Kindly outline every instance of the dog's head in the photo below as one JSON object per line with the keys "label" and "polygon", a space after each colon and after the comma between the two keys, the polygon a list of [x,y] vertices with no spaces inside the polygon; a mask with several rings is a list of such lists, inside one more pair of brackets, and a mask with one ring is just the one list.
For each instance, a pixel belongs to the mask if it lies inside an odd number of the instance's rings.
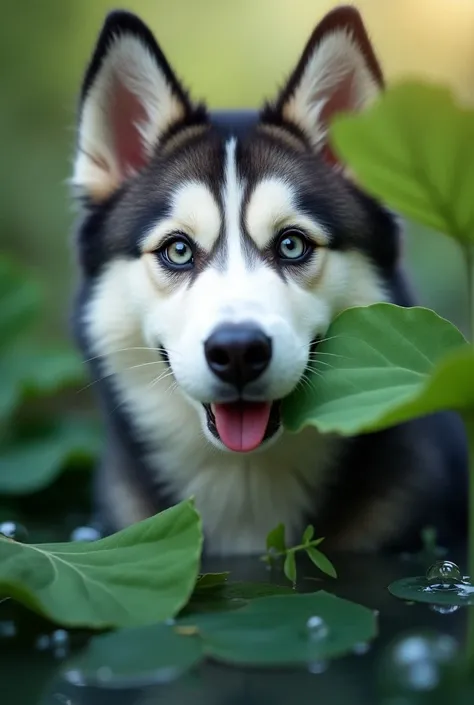
{"label": "dog's head", "polygon": [[[356,187],[333,153],[327,135],[329,121],[338,112],[357,111],[372,101],[383,87],[382,74],[357,10],[341,7],[327,15],[313,33],[295,69],[278,97],[257,113],[209,114],[203,106],[193,103],[175,75],[148,28],[132,14],[121,12],[109,14],[85,77],[81,98],[77,153],[72,180],[86,209],[79,233],[80,262],[95,305],[87,311],[86,333],[93,349],[106,358],[123,349],[146,347],[168,368],[178,392],[200,413],[204,433],[217,447],[250,452],[279,432],[278,402],[302,380],[316,342],[324,336],[333,317],[347,306],[368,304],[390,296],[385,287],[397,257],[396,227],[390,215]],[[164,404],[156,385],[156,404]]]}

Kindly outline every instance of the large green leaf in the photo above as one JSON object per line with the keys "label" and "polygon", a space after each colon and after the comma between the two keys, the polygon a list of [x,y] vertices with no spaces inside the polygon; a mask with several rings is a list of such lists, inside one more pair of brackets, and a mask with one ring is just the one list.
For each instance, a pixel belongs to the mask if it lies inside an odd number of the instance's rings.
{"label": "large green leaf", "polygon": [[415,417],[445,409],[465,410],[474,408],[474,350],[455,327],[432,311],[421,307],[403,308],[390,304],[383,303],[349,309],[337,316],[329,330],[327,340],[318,346],[319,358],[324,362],[323,375],[318,365],[318,354],[308,375],[308,381],[285,400],[282,406],[283,422],[290,431],[297,431],[306,425],[313,425],[323,432],[335,432],[348,435],[385,428]]}
{"label": "large green leaf", "polygon": [[178,673],[207,657],[219,661],[235,665],[265,667],[305,665],[309,663],[339,656],[351,651],[356,644],[369,641],[376,636],[377,628],[375,613],[368,609],[322,591],[311,594],[263,597],[254,600],[241,610],[192,615],[179,619],[173,624],[162,624],[134,630],[126,630],[105,636],[95,637],[81,654],[65,667],[73,679],[89,683],[97,682],[97,673],[105,666],[109,678],[115,681],[115,685],[158,679]]}
{"label": "large green leaf", "polygon": [[43,347],[31,343],[27,345],[22,342],[21,346],[16,345],[3,353],[0,357],[0,378],[2,382],[0,389],[0,418],[10,413],[15,409],[25,396],[53,394],[65,387],[80,383],[85,379],[84,368],[75,350]]}
{"label": "large green leaf", "polygon": [[0,495],[20,495],[35,492],[49,485],[70,462],[91,461],[98,455],[102,446],[102,437],[101,430],[95,422],[76,419],[62,422],[37,437],[22,437],[6,446],[0,446]]}
{"label": "large green leaf", "polygon": [[99,628],[140,626],[173,617],[187,603],[197,579],[203,540],[201,521],[192,501],[186,501],[106,538],[90,543],[65,543],[36,545],[20,544],[0,537],[0,595],[8,595],[40,614],[64,626]]}
{"label": "large green leaf", "polygon": [[9,344],[18,335],[25,332],[38,314],[41,302],[41,292],[36,282],[24,271],[9,259],[1,256],[0,264],[0,349]]}
{"label": "large green leaf", "polygon": [[331,140],[337,152],[355,174],[360,185],[403,215],[464,242],[474,241],[474,111],[457,104],[451,91],[447,88],[416,81],[409,81],[388,88],[381,98],[367,110],[355,116],[336,117],[331,129]]}

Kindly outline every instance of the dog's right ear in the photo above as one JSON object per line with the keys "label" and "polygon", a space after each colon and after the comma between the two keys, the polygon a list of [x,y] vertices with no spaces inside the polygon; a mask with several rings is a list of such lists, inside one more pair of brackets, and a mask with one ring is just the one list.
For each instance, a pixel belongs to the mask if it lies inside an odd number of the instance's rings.
{"label": "dog's right ear", "polygon": [[163,137],[173,128],[205,119],[203,110],[194,106],[176,77],[148,27],[137,16],[125,11],[114,11],[107,16],[85,76],[81,95],[76,157],[71,182],[77,194],[95,203],[103,201],[121,186],[123,182],[146,166]]}

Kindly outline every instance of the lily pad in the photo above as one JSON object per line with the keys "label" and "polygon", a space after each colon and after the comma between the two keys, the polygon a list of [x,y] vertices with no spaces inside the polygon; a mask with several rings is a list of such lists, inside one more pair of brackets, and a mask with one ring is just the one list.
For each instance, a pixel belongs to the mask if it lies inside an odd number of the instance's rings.
{"label": "lily pad", "polygon": [[0,596],[9,596],[45,617],[64,626],[97,629],[140,626],[160,621],[175,616],[187,602],[193,590],[198,575],[203,539],[201,520],[191,500],[179,504],[155,516],[98,541],[31,545],[0,538]]}
{"label": "lily pad", "polygon": [[[77,658],[67,664],[69,680],[90,683],[98,680],[97,674],[105,665],[106,681],[101,684],[113,687],[113,680],[119,686],[132,679],[136,682],[169,679],[207,658],[234,665],[264,667],[289,666],[304,666],[311,662],[336,657],[351,651],[356,644],[373,639],[378,631],[374,611],[321,591],[311,594],[263,597],[253,600],[248,606],[236,611],[197,615],[190,615],[171,624],[162,624],[133,630],[129,629],[93,638],[88,646]],[[103,680],[104,670],[99,675]]]}
{"label": "lily pad", "polygon": [[451,588],[439,588],[431,587],[424,576],[418,577],[411,577],[398,580],[390,584],[388,588],[389,592],[394,596],[403,600],[449,606],[461,606],[474,605],[474,585],[463,583]]}
{"label": "lily pad", "polygon": [[369,109],[355,116],[337,116],[331,127],[331,141],[337,153],[350,167],[362,187],[400,213],[435,230],[454,237],[464,243],[474,243],[474,110],[456,102],[452,89],[419,81],[406,81],[390,87]]}
{"label": "lily pad", "polygon": [[298,387],[282,404],[282,418],[287,429],[297,432],[307,425],[313,425],[323,432],[335,432],[346,435],[382,429],[424,415],[446,409],[456,410],[461,412],[474,408],[474,384],[467,384],[467,380],[474,379],[474,351],[457,328],[431,310],[421,307],[404,308],[384,302],[364,307],[356,307],[346,310],[336,317],[328,332],[328,339],[317,348],[323,361],[332,360],[321,375],[317,354],[308,375],[309,383]]}

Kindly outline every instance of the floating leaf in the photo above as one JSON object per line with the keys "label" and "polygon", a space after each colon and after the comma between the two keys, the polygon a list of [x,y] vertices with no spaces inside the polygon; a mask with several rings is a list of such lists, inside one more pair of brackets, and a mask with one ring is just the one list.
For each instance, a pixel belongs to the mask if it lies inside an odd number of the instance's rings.
{"label": "floating leaf", "polygon": [[215,589],[219,589],[226,585],[229,576],[229,572],[222,572],[220,573],[208,573],[199,575],[195,587],[195,592],[201,590]]}
{"label": "floating leaf", "polygon": [[467,380],[474,379],[474,350],[455,327],[432,311],[421,307],[405,308],[385,303],[380,303],[364,307],[356,307],[346,310],[336,317],[328,332],[328,339],[317,347],[323,357],[331,354],[331,366],[326,368],[322,376],[318,370],[317,354],[313,368],[307,376],[310,383],[301,386],[281,404],[284,425],[291,431],[298,431],[306,425],[313,425],[323,432],[336,432],[347,435],[386,428],[409,419],[445,409],[461,410],[474,408],[474,384],[466,384]]}
{"label": "floating leaf", "polygon": [[308,525],[305,530],[303,534],[302,543],[308,543],[313,538],[314,534],[314,528],[312,525]]}
{"label": "floating leaf", "polygon": [[449,88],[418,81],[408,81],[388,88],[370,108],[355,116],[337,116],[331,127],[331,141],[336,151],[350,167],[362,187],[400,213],[435,230],[452,236],[463,242],[474,241],[474,110],[463,107],[455,101],[453,93]]}
{"label": "floating leaf", "polygon": [[27,494],[40,490],[52,483],[68,463],[76,461],[91,461],[97,456],[102,446],[101,430],[95,423],[78,420],[58,424],[38,437],[21,437],[15,442],[0,448],[0,493],[4,495],[18,495]]}
{"label": "floating leaf", "polygon": [[459,606],[474,605],[474,586],[470,584],[459,584],[452,588],[435,588],[429,585],[426,578],[422,576],[405,578],[395,581],[389,585],[388,590],[394,596],[403,600],[449,606]]}
{"label": "floating leaf", "polygon": [[[197,627],[204,646],[204,653],[213,659],[241,666],[267,666],[300,665],[341,655],[350,651],[356,643],[370,641],[376,634],[376,618],[371,610],[322,591],[316,593],[266,597],[252,601],[249,605],[235,612],[191,616],[179,622]],[[317,632],[308,620],[316,616],[321,619],[323,628]]]}
{"label": "floating leaf", "polygon": [[284,573],[289,580],[294,583],[296,580],[296,566],[295,555],[294,551],[291,550],[287,552],[284,561],[284,568],[283,566]]}
{"label": "floating leaf", "polygon": [[196,582],[199,567],[203,538],[200,518],[191,501],[186,501],[104,539],[88,543],[66,543],[35,545],[21,544],[0,538],[0,595],[10,596],[45,617],[64,626],[99,628],[138,626],[160,621],[175,615],[187,602]]}
{"label": "floating leaf", "polygon": [[323,572],[333,578],[337,578],[337,573],[332,563],[322,552],[311,546],[306,548],[307,555],[315,565]]}
{"label": "floating leaf", "polygon": [[[369,641],[376,636],[376,618],[374,613],[366,608],[321,591],[311,594],[264,597],[254,600],[240,610],[187,616],[170,625],[161,624],[133,630],[129,629],[93,638],[88,646],[77,658],[67,664],[66,673],[73,674],[72,681],[98,685],[97,671],[104,666],[108,669],[109,685],[116,681],[116,687],[172,678],[206,657],[234,665],[265,667],[305,665],[310,662],[336,657],[351,651],[355,644]],[[316,633],[311,621],[317,614],[323,628]]]}
{"label": "floating leaf", "polygon": [[246,605],[249,601],[266,596],[275,595],[283,595],[294,594],[293,589],[286,585],[284,586],[273,583],[231,582],[227,582],[220,587],[199,589],[197,585],[189,602],[180,614],[192,614],[208,612],[225,611],[239,609]]}
{"label": "floating leaf", "polygon": [[135,628],[123,629],[112,633],[94,637],[83,651],[64,665],[63,672],[64,678],[76,685],[85,685],[94,687],[127,688],[171,681],[192,667],[202,659],[202,645],[199,638],[185,638],[177,633],[172,627],[163,624]]}
{"label": "floating leaf", "polygon": [[283,523],[281,523],[273,529],[267,536],[266,543],[267,551],[273,549],[278,552],[283,552],[286,550],[285,533],[285,527]]}

